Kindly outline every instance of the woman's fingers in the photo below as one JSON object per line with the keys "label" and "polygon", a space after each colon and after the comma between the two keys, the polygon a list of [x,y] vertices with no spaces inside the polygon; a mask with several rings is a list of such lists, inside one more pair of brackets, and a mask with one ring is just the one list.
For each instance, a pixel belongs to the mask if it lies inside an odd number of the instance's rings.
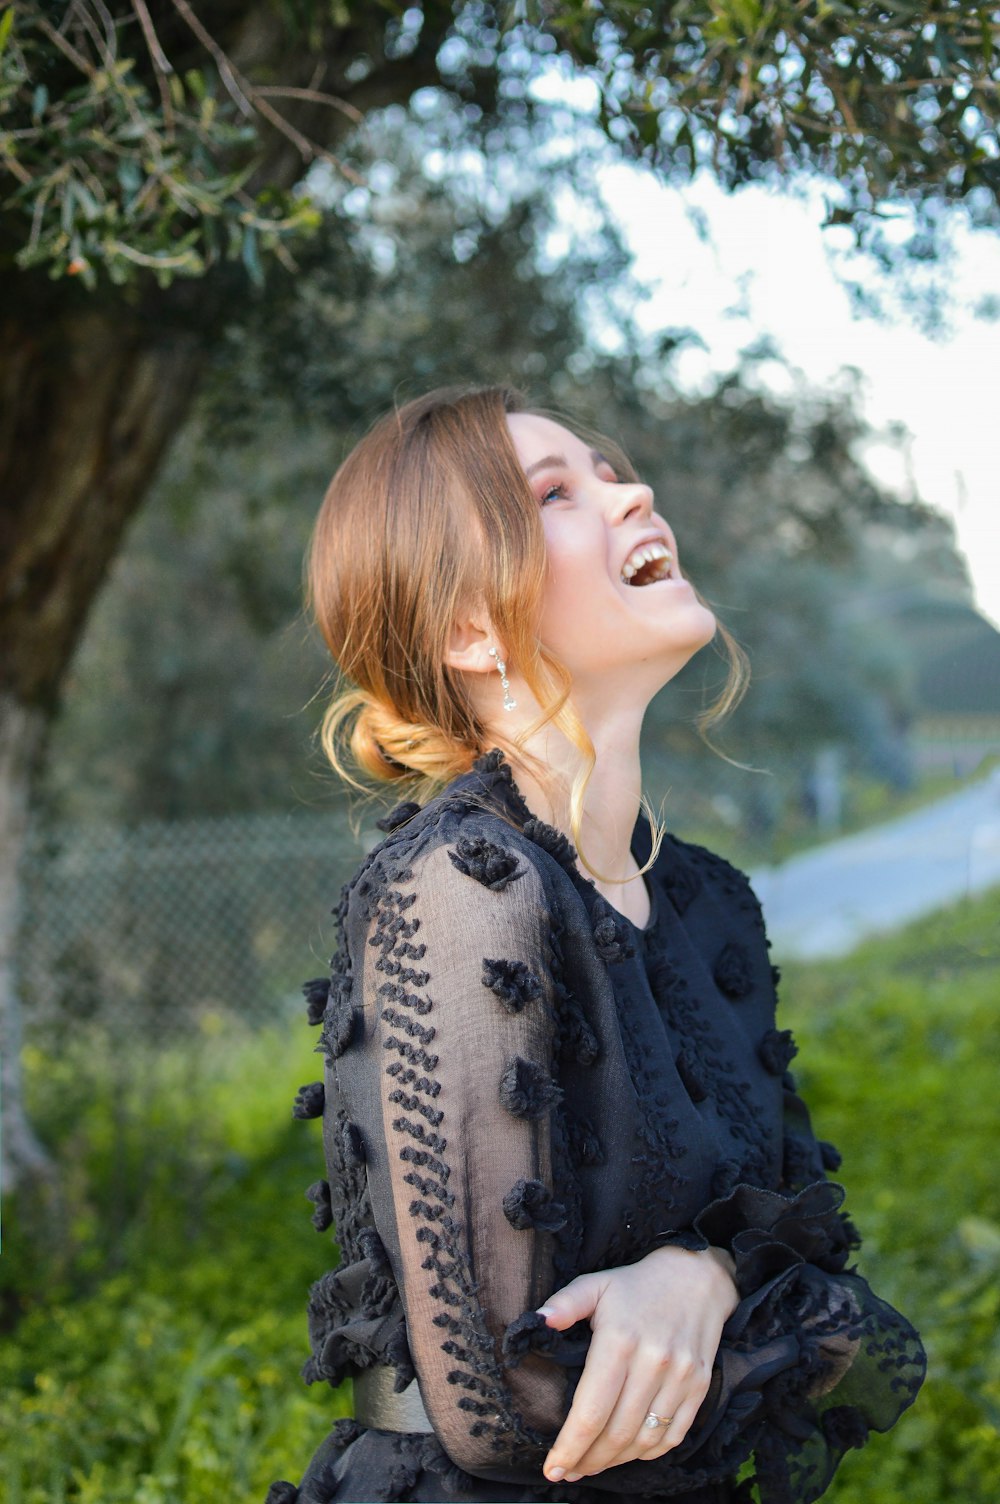
{"label": "woman's fingers", "polygon": [[[552,1295],[545,1308],[549,1326],[564,1328],[589,1315],[593,1336],[571,1409],[542,1467],[551,1482],[596,1474],[631,1459],[660,1457],[682,1442],[707,1394],[723,1324],[735,1290],[731,1277],[722,1283],[715,1261],[685,1250],[661,1249],[630,1266],[580,1277]],[[669,1427],[645,1428],[643,1422],[649,1412],[672,1417]]]}
{"label": "woman's fingers", "polygon": [[699,1384],[678,1399],[675,1389],[662,1389],[648,1405],[647,1412],[662,1418],[670,1417],[670,1425],[653,1428],[643,1428],[640,1432],[640,1449],[635,1455],[648,1459],[660,1457],[676,1447],[684,1440],[707,1393],[707,1386]]}
{"label": "woman's fingers", "polygon": [[563,1330],[580,1320],[589,1319],[593,1314],[602,1295],[607,1287],[607,1278],[598,1273],[577,1277],[551,1295],[537,1313],[546,1316],[546,1324],[556,1329]]}
{"label": "woman's fingers", "polygon": [[596,1438],[600,1436],[616,1406],[628,1373],[628,1353],[621,1348],[617,1351],[599,1343],[595,1337],[593,1341],[568,1415],[545,1461],[543,1470],[551,1479],[554,1469],[561,1469],[559,1476],[572,1471],[579,1460],[587,1454]]}
{"label": "woman's fingers", "polygon": [[676,1384],[671,1380],[665,1381],[663,1370],[644,1360],[634,1364],[620,1393],[618,1400],[601,1431],[590,1446],[576,1461],[570,1472],[570,1482],[573,1474],[594,1475],[624,1461],[658,1455],[656,1443],[663,1440],[663,1430],[654,1433],[644,1427],[643,1422],[652,1407],[650,1396],[655,1393],[663,1408],[656,1413],[670,1415],[674,1413],[668,1406],[680,1403]]}
{"label": "woman's fingers", "polygon": [[[647,1355],[634,1362],[606,1424],[590,1446],[567,1471],[568,1482],[576,1476],[593,1475],[633,1459],[650,1460],[664,1455],[683,1441],[707,1393],[709,1377],[695,1360],[681,1358],[672,1364],[664,1361],[661,1355]],[[669,1422],[663,1425],[647,1428],[644,1420],[651,1413]]]}

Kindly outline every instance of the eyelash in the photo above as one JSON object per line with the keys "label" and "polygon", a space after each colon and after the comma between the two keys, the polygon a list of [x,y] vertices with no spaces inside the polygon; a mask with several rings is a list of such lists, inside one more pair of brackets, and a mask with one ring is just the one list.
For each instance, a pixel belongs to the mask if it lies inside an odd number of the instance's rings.
{"label": "eyelash", "polygon": [[[568,493],[563,483],[554,483],[544,489],[540,497],[540,505],[544,505],[549,496],[554,492],[560,493],[562,497],[566,497]],[[616,473],[613,477],[613,483],[618,484],[620,483]]]}

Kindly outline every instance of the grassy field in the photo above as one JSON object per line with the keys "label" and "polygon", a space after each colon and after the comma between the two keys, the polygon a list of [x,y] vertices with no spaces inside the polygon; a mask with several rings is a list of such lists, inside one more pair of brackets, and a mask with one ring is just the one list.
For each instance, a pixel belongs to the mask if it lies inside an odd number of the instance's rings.
{"label": "grassy field", "polygon": [[[289,1119],[295,1088],[318,1075],[313,1033],[303,1023],[242,1037],[209,1019],[204,1039],[175,1052],[120,1055],[99,1035],[68,1026],[55,1059],[29,1050],[32,1110],[63,1167],[61,1204],[7,1210],[1,1261],[4,1335],[0,1348],[0,1499],[22,1504],[259,1504],[272,1478],[296,1477],[333,1417],[349,1413],[349,1394],[304,1386],[297,1374],[306,1353],[304,1302],[308,1284],[335,1260],[331,1236],[314,1233],[303,1191],[321,1172],[319,1125]],[[995,1169],[1000,1018],[1000,898],[1000,892],[950,911],[834,964],[785,967],[781,1023],[794,1028],[801,1052],[793,1066],[820,1135],[840,1146],[849,1207],[865,1238],[858,1267],[917,1326],[929,1351],[930,1375],[918,1403],[891,1434],[848,1456],[826,1499],[836,1504],[996,1504],[1000,1474],[1000,1180]]]}

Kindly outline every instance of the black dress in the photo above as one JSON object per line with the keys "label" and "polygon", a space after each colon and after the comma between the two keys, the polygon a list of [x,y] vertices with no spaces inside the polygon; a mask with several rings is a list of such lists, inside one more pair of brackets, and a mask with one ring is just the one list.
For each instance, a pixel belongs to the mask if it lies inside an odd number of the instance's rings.
{"label": "black dress", "polygon": [[[735,1477],[751,1454],[762,1504],[806,1504],[823,1494],[844,1451],[889,1428],[917,1395],[926,1362],[916,1331],[847,1265],[859,1239],[826,1172],[840,1164],[832,1145],[817,1142],[787,1066],[796,1050],[789,1031],[775,1028],[775,981],[759,905],[744,875],[710,852],[667,835],[647,880],[652,914],[643,931],[612,907],[580,869],[568,839],[532,815],[496,747],[423,807],[406,802],[379,823],[388,833],[342,890],[332,980],[309,984],[310,1021],[321,1024],[327,1079],[299,1092],[297,1115],[322,1116],[328,1179],[311,1188],[317,1226],[334,1225],[342,1262],[311,1289],[306,1380],[337,1384],[374,1364],[391,1365],[399,1392],[416,1379],[434,1433],[393,1432],[337,1421],[299,1484],[273,1484],[267,1504],[371,1500],[564,1500],[584,1504],[635,1495],[687,1504],[726,1504],[750,1494]],[[547,1482],[540,1466],[568,1411],[592,1335],[586,1321],[558,1334],[535,1309],[576,1275],[635,1262],[662,1244],[726,1247],[735,1256],[740,1302],[724,1329],[709,1393],[683,1443],[660,1459],[628,1462],[573,1484]],[[640,815],[631,850],[641,866],[650,855],[650,826]]]}

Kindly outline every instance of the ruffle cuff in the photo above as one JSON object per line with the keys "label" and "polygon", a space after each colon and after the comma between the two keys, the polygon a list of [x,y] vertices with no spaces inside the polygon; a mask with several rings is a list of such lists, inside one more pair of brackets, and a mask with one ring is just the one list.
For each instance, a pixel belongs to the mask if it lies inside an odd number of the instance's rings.
{"label": "ruffle cuff", "polygon": [[702,1237],[701,1247],[716,1246],[731,1252],[736,1265],[735,1279],[740,1295],[746,1297],[786,1270],[806,1262],[828,1273],[841,1273],[860,1241],[848,1217],[840,1210],[846,1194],[842,1185],[825,1179],[806,1186],[793,1196],[741,1183],[708,1205],[695,1219],[692,1229]]}
{"label": "ruffle cuff", "polygon": [[[918,1335],[903,1317],[873,1293],[863,1278],[844,1267],[857,1239],[842,1212],[843,1186],[819,1180],[791,1196],[741,1183],[703,1210],[690,1228],[663,1232],[655,1245],[726,1249],[734,1257],[740,1301],[723,1331],[708,1394],[684,1442],[661,1459],[609,1469],[587,1481],[593,1488],[617,1491],[656,1492],[664,1497],[729,1479],[753,1452],[761,1504],[811,1504],[825,1491],[846,1449],[863,1446],[870,1431],[887,1431],[917,1396],[927,1364]],[[507,1329],[503,1354],[514,1364],[529,1351],[569,1368],[571,1396],[592,1335],[584,1322],[564,1334],[551,1332],[536,1313],[526,1312]]]}

